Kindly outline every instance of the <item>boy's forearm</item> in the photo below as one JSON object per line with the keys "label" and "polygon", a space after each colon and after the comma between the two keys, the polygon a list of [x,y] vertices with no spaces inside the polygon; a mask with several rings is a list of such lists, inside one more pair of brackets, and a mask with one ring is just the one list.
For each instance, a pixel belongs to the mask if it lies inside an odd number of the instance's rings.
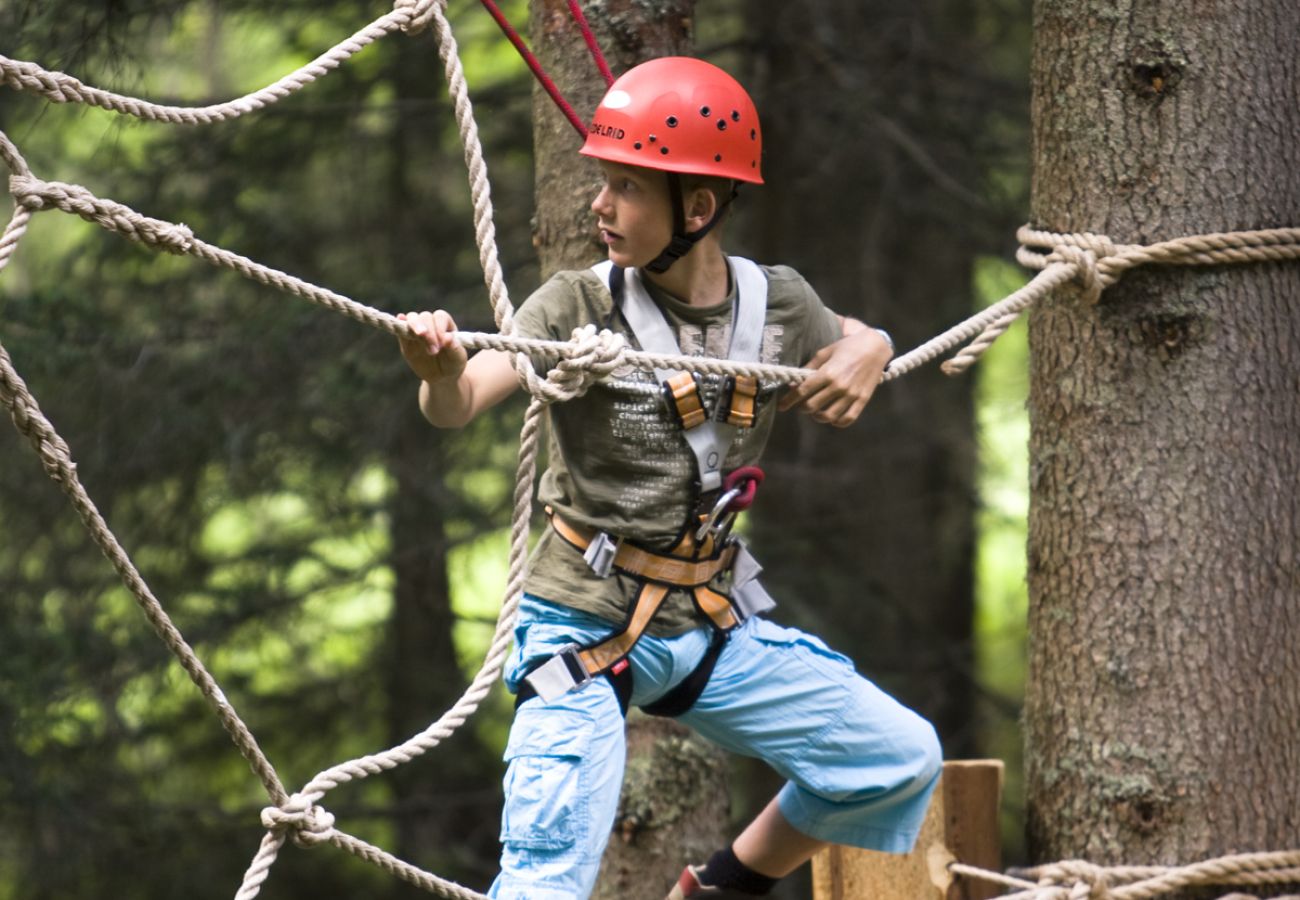
{"label": "boy's forearm", "polygon": [[473,389],[471,381],[462,373],[460,377],[441,379],[434,381],[422,381],[419,390],[419,406],[424,417],[435,427],[454,429],[462,428],[473,419]]}
{"label": "boy's forearm", "polygon": [[473,357],[458,375],[441,378],[427,378],[422,381],[419,391],[419,404],[422,413],[429,422],[439,428],[462,428],[475,418],[478,414],[500,402],[518,388],[518,382],[509,353],[485,349]]}

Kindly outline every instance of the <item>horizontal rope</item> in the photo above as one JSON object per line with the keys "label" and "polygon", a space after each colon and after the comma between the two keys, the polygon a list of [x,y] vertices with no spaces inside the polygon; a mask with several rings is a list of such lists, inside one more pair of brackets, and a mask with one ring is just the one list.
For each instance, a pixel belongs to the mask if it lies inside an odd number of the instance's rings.
{"label": "horizontal rope", "polygon": [[[1178,238],[1147,245],[1113,243],[1108,237],[1089,233],[1059,233],[1032,228],[1026,224],[1016,231],[1020,245],[1015,256],[1021,264],[1046,273],[1056,269],[1080,281],[1086,301],[1097,304],[1103,290],[1117,282],[1124,273],[1137,266],[1151,264],[1196,266],[1300,260],[1300,227],[1231,232],[1219,232]],[[968,368],[1014,321],[1023,310],[1049,292],[1035,279],[1024,289],[1033,293],[1026,302],[991,322],[974,342],[941,367],[947,374],[956,374]]]}
{"label": "horizontal rope", "polygon": [[1146,900],[1189,887],[1219,885],[1254,885],[1287,884],[1300,882],[1300,849],[1228,855],[1182,866],[1102,866],[1084,861],[1071,860],[1048,864],[1020,871],[1014,876],[954,862],[947,867],[954,875],[990,882],[1017,889],[1014,893],[1003,895],[999,900]]}

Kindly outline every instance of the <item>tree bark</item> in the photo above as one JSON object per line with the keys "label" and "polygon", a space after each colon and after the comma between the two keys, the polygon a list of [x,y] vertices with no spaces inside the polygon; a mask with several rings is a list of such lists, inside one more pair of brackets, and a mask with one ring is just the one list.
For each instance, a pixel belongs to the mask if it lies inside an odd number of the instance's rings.
{"label": "tree bark", "polygon": [[[1146,268],[1133,271],[1090,307],[1075,289],[1061,290],[1034,312],[1031,323],[1030,663],[1026,721],[1029,852],[1038,860],[1081,857],[1101,863],[1170,864],[1226,853],[1294,848],[1300,840],[1300,614],[1300,444],[1300,265],[1271,263],[1197,268]],[[1210,0],[1187,4],[1116,0],[1036,0],[1033,69],[1033,223],[1058,232],[1095,231],[1123,243],[1148,243],[1190,234],[1300,225],[1300,23],[1292,0]]]}
{"label": "tree bark", "polygon": [[[577,154],[583,139],[538,84],[534,86],[534,145],[536,180],[536,226],[534,236],[544,278],[565,268],[584,268],[603,257],[589,205],[599,184],[600,171],[594,162]],[[647,59],[690,52],[694,0],[612,0],[601,4],[586,4],[585,12],[615,76]],[[607,88],[563,0],[530,0],[532,42],[539,59],[584,123],[588,121]]]}
{"label": "tree bark", "polygon": [[[721,753],[674,722],[631,714],[628,771],[614,832],[592,900],[662,900],[686,862],[696,862],[724,841],[728,810],[725,765]],[[599,170],[593,162],[577,154],[582,139],[540,86],[534,86],[534,144],[536,179],[536,223],[534,238],[544,279],[560,269],[585,268],[603,258],[589,205],[599,186]],[[645,59],[690,52],[694,0],[612,0],[600,5],[586,4],[586,13],[615,76]],[[607,88],[563,0],[532,0],[531,5],[532,43],[543,65],[585,123]]]}

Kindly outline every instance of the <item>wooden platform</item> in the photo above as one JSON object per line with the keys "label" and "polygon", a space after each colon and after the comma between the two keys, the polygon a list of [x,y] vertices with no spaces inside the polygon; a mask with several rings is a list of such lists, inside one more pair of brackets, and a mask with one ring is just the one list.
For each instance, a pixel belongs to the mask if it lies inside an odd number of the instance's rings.
{"label": "wooden platform", "polygon": [[913,853],[897,855],[837,846],[820,853],[813,861],[814,900],[987,900],[1001,891],[996,885],[965,878],[953,879],[945,867],[952,860],[994,870],[1002,868],[998,815],[1004,767],[1000,760],[947,761]]}

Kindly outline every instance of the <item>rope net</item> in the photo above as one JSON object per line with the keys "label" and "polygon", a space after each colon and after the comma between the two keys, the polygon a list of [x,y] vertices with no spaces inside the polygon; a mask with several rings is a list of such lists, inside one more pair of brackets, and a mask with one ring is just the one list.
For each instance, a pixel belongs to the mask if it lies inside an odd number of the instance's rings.
{"label": "rope net", "polygon": [[[286,840],[305,846],[329,843],[427,891],[444,897],[484,900],[484,895],[420,869],[340,829],[321,801],[338,786],[385,772],[423,755],[455,732],[479,706],[504,668],[523,582],[541,416],[546,405],[579,397],[594,383],[622,366],[750,376],[775,384],[796,385],[811,373],[801,368],[644,352],[628,347],[620,336],[588,326],[562,342],[513,336],[513,313],[498,255],[487,170],[456,41],[446,15],[445,0],[396,0],[393,9],[302,67],[263,88],[227,102],[200,107],[164,105],[91,87],[71,76],[0,55],[0,84],[59,103],[80,103],[151,121],[198,126],[260,111],[332,72],[367,46],[397,31],[414,35],[431,27],[453,102],[467,169],[480,262],[498,333],[457,332],[465,348],[510,352],[519,381],[532,397],[522,425],[514,494],[507,587],[484,663],[458,701],[435,722],[397,747],[333,765],[291,795],[236,710],[167,614],[79,481],[70,449],[45,416],[0,342],[0,396],[18,431],[28,439],[50,478],[63,490],[153,628],[200,691],[263,786],[271,803],[260,814],[266,832],[235,896],[237,900],[256,898]],[[1078,281],[1091,303],[1129,268],[1145,264],[1206,265],[1300,259],[1300,228],[1204,235],[1148,245],[1116,245],[1102,235],[1051,233],[1024,227],[1020,231],[1019,261],[1040,271],[1025,287],[893,360],[882,378],[891,381],[969,342],[943,369],[951,374],[963,371],[1027,308],[1070,281]],[[201,240],[186,226],[148,217],[78,185],[38,179],[9,137],[0,131],[0,158],[8,169],[14,212],[0,239],[0,273],[8,265],[34,213],[57,208],[151,248],[203,260],[398,337],[410,336],[409,327],[395,316]],[[1103,869],[1084,863],[1061,863],[1035,871],[1036,882],[952,863],[952,874],[991,880],[1018,889],[1016,900],[1138,900],[1191,884],[1258,884],[1300,880],[1300,852],[1225,858],[1178,869]],[[594,54],[599,54],[579,10],[575,15]],[[537,374],[533,359],[549,367],[545,376]]]}

